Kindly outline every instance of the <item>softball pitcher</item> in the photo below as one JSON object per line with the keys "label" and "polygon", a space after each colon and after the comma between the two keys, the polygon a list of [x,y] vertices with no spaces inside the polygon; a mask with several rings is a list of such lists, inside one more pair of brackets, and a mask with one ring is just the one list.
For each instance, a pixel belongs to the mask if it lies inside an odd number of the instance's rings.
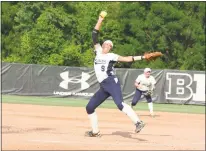
{"label": "softball pitcher", "polygon": [[95,109],[109,97],[112,96],[113,99],[115,103],[119,110],[123,112],[132,120],[135,125],[136,129],[135,130],[136,133],[140,132],[141,130],[145,125],[138,117],[131,107],[125,103],[123,101],[122,93],[119,80],[118,79],[115,75],[114,68],[114,63],[118,61],[121,62],[130,62],[138,60],[142,60],[145,56],[130,56],[124,57],[110,52],[113,47],[113,42],[110,40],[106,40],[102,45],[102,46],[99,44],[98,39],[99,30],[101,26],[103,19],[104,21],[105,14],[101,15],[103,13],[101,13],[94,29],[92,32],[92,36],[93,42],[95,48],[94,52],[96,56],[94,62],[94,68],[97,79],[100,85],[100,88],[92,97],[86,107],[86,110],[90,120],[92,130],[85,133],[85,136],[93,137],[97,137],[100,136],[100,132],[98,126],[98,122],[97,115],[95,111]]}
{"label": "softball pitcher", "polygon": [[85,133],[86,136],[92,137],[96,137],[100,136],[100,132],[98,126],[98,122],[97,115],[95,111],[95,109],[109,97],[111,96],[113,99],[118,109],[124,113],[131,119],[135,126],[135,131],[136,133],[140,132],[145,125],[138,117],[132,108],[127,104],[123,102],[123,98],[120,83],[114,72],[114,63],[117,62],[131,62],[140,60],[144,59],[149,60],[153,58],[155,58],[162,55],[160,52],[148,53],[143,56],[125,56],[125,57],[109,52],[112,50],[113,46],[113,42],[110,40],[105,40],[101,47],[99,41],[98,43],[98,38],[99,32],[102,22],[107,14],[105,11],[102,11],[99,16],[99,18],[92,32],[92,38],[95,50],[94,51],[95,55],[94,64],[94,68],[97,79],[100,85],[100,87],[98,91],[91,98],[86,107],[86,110],[90,120],[92,130]]}

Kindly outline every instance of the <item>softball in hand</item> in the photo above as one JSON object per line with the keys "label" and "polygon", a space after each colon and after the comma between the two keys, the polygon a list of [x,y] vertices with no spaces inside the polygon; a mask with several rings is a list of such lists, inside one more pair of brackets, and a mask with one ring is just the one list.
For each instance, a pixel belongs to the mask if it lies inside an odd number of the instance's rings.
{"label": "softball in hand", "polygon": [[103,18],[105,18],[107,14],[107,12],[105,11],[101,11],[100,16]]}

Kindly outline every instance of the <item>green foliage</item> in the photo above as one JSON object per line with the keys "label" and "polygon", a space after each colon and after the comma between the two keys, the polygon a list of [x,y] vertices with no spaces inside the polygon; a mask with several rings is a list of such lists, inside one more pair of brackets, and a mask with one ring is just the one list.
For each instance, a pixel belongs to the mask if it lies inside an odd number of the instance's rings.
{"label": "green foliage", "polygon": [[63,58],[63,64],[67,66],[81,66],[82,62],[82,57],[85,57],[80,54],[81,47],[76,45],[72,43],[68,45],[65,45],[64,49],[60,52],[60,53]]}
{"label": "green foliage", "polygon": [[131,63],[117,63],[115,67],[126,68],[142,68],[149,67],[159,69],[167,68],[171,69],[192,70],[205,70],[205,25],[206,21],[205,12],[205,2],[153,2],[149,1],[139,2],[59,2],[50,1],[52,2],[2,2],[2,60],[9,62],[16,62],[38,64],[73,66],[81,66],[92,67],[94,56],[91,36],[91,32],[97,22],[99,11],[106,10],[108,14],[103,23],[100,33],[99,39],[101,43],[105,40],[110,39],[114,42],[113,52],[123,56],[142,55],[146,52],[153,51],[160,51],[166,55],[152,62],[142,61]]}
{"label": "green foliage", "polygon": [[55,54],[51,54],[49,58],[49,64],[52,65],[62,65],[64,60],[63,61],[63,56],[59,55],[61,54],[57,54],[53,53]]}
{"label": "green foliage", "polygon": [[82,63],[82,66],[91,67],[93,67],[94,53],[91,49],[86,50],[82,55],[81,53],[82,58],[81,56]]}
{"label": "green foliage", "polygon": [[[198,44],[196,45],[192,48],[187,49],[187,51],[185,51],[184,56],[183,55],[185,61],[183,63],[181,67],[181,69],[186,70],[202,70],[202,67],[205,67],[205,61],[206,63],[205,57],[205,46],[202,46]],[[204,68],[203,68],[204,70],[206,69]],[[202,55],[203,53],[204,55]]]}

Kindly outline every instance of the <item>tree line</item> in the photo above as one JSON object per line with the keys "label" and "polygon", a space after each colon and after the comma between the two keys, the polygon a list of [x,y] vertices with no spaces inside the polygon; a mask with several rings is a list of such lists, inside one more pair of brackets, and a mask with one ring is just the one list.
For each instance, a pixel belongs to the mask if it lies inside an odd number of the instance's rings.
{"label": "tree line", "polygon": [[32,64],[57,65],[83,67],[92,67],[94,57],[91,33],[96,23],[99,14],[102,10],[106,10],[108,14],[103,22],[99,37],[101,43],[105,40],[109,39],[113,41],[114,45],[113,52],[123,56],[131,55],[141,55],[147,52],[160,51],[165,55],[154,61],[149,62],[145,61],[140,61],[132,63],[117,63],[115,67],[124,68],[143,68],[148,66],[154,69],[161,69],[198,70],[205,70],[205,25],[206,21],[205,14],[205,2],[191,2],[179,1],[155,2],[151,1],[129,2],[68,2],[64,1],[58,2],[51,1],[37,2],[7,2],[5,1],[1,3],[2,7],[1,11],[2,21],[1,28],[2,40],[1,51],[2,61]]}

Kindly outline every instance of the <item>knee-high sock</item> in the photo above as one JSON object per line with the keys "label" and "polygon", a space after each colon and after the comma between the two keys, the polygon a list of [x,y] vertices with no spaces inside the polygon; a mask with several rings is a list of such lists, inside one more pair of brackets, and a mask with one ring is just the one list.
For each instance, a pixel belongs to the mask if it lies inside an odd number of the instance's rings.
{"label": "knee-high sock", "polygon": [[140,122],[140,120],[137,115],[134,111],[130,106],[123,102],[122,105],[123,105],[123,109],[122,110],[133,122],[135,124],[138,122]]}
{"label": "knee-high sock", "polygon": [[92,128],[93,133],[98,133],[99,132],[98,125],[98,120],[96,112],[93,113],[88,115],[89,119],[90,119],[90,123]]}
{"label": "knee-high sock", "polygon": [[151,102],[147,104],[149,105],[148,106],[150,113],[153,113],[153,103]]}

